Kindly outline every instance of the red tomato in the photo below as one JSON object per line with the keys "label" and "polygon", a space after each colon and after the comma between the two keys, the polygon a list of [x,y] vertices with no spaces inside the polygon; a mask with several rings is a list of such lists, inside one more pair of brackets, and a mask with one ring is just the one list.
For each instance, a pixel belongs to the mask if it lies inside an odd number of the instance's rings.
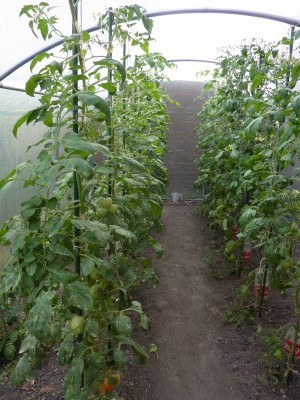
{"label": "red tomato", "polygon": [[103,393],[104,391],[104,394],[108,393],[114,390],[120,383],[121,379],[119,374],[117,373],[109,373],[105,378],[103,384],[98,389],[98,393]]}

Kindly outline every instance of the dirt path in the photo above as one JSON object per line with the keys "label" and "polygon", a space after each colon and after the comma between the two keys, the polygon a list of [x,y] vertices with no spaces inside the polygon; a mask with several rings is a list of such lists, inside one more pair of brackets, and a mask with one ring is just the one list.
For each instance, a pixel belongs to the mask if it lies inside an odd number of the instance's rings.
{"label": "dirt path", "polygon": [[[178,400],[176,399],[205,400],[241,399],[242,395],[233,388],[227,367],[223,364],[216,346],[216,336],[220,336],[221,322],[212,311],[212,301],[215,296],[213,289],[209,287],[206,277],[206,268],[201,240],[195,207],[183,206],[176,207],[170,206],[165,208],[164,216],[165,228],[161,240],[165,253],[164,259],[157,263],[160,276],[160,287],[155,293],[153,299],[154,310],[160,310],[159,314],[155,317],[153,334],[157,340],[159,351],[159,358],[157,363],[152,395],[148,399]],[[158,381],[157,377],[163,378]]]}
{"label": "dirt path", "polygon": [[213,288],[208,281],[203,242],[204,234],[199,228],[199,219],[195,206],[187,205],[179,206],[167,205],[164,210],[163,221],[164,229],[159,238],[161,243],[165,250],[164,257],[156,262],[155,268],[160,278],[160,282],[157,288],[148,290],[141,295],[152,323],[150,338],[158,347],[158,359],[152,358],[150,364],[141,370],[142,377],[134,370],[130,371],[128,387],[132,387],[129,400],[243,400],[246,396],[233,385],[233,378],[230,374],[227,363],[223,360],[221,348],[218,343],[222,334],[222,318],[215,307],[217,296]]}

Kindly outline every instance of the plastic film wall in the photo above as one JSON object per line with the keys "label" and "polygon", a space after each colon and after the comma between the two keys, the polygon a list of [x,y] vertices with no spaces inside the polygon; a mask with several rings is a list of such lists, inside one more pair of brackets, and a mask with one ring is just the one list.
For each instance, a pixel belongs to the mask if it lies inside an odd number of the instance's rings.
{"label": "plastic film wall", "polygon": [[[20,129],[20,134],[16,139],[12,134],[12,129],[17,119],[27,111],[38,104],[38,100],[28,97],[25,93],[6,90],[1,90],[0,93],[0,180],[19,164],[29,159],[35,159],[36,149],[32,149],[28,152],[26,152],[27,147],[38,139],[41,134],[42,125],[31,126]],[[28,192],[23,187],[21,183],[15,183],[4,193],[0,199],[0,223],[5,222],[8,218],[19,210],[19,204],[27,198]]]}

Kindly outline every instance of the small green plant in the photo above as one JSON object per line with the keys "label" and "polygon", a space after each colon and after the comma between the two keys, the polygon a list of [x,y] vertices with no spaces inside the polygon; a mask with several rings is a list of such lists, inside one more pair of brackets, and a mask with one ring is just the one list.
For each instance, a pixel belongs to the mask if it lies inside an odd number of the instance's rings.
{"label": "small green plant", "polygon": [[285,335],[286,327],[282,327],[278,329],[265,329],[260,326],[258,333],[259,340],[262,345],[262,352],[260,356],[261,361],[264,367],[264,372],[260,379],[277,386],[281,386],[285,384],[286,361],[287,357],[283,349],[283,341],[282,337]]}
{"label": "small green plant", "polygon": [[254,304],[249,304],[248,300],[249,294],[249,284],[244,284],[239,287],[235,292],[234,297],[235,297],[232,303],[228,308],[225,317],[225,322],[230,323],[236,324],[238,329],[242,329],[245,324],[253,323],[255,321]]}

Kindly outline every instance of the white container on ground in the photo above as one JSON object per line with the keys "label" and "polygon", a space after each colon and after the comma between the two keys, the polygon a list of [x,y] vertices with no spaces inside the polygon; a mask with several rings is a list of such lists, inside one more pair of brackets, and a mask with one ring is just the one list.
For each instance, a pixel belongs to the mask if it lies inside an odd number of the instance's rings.
{"label": "white container on ground", "polygon": [[182,201],[182,195],[181,193],[173,192],[175,193],[171,193],[171,197],[173,203],[174,202]]}

